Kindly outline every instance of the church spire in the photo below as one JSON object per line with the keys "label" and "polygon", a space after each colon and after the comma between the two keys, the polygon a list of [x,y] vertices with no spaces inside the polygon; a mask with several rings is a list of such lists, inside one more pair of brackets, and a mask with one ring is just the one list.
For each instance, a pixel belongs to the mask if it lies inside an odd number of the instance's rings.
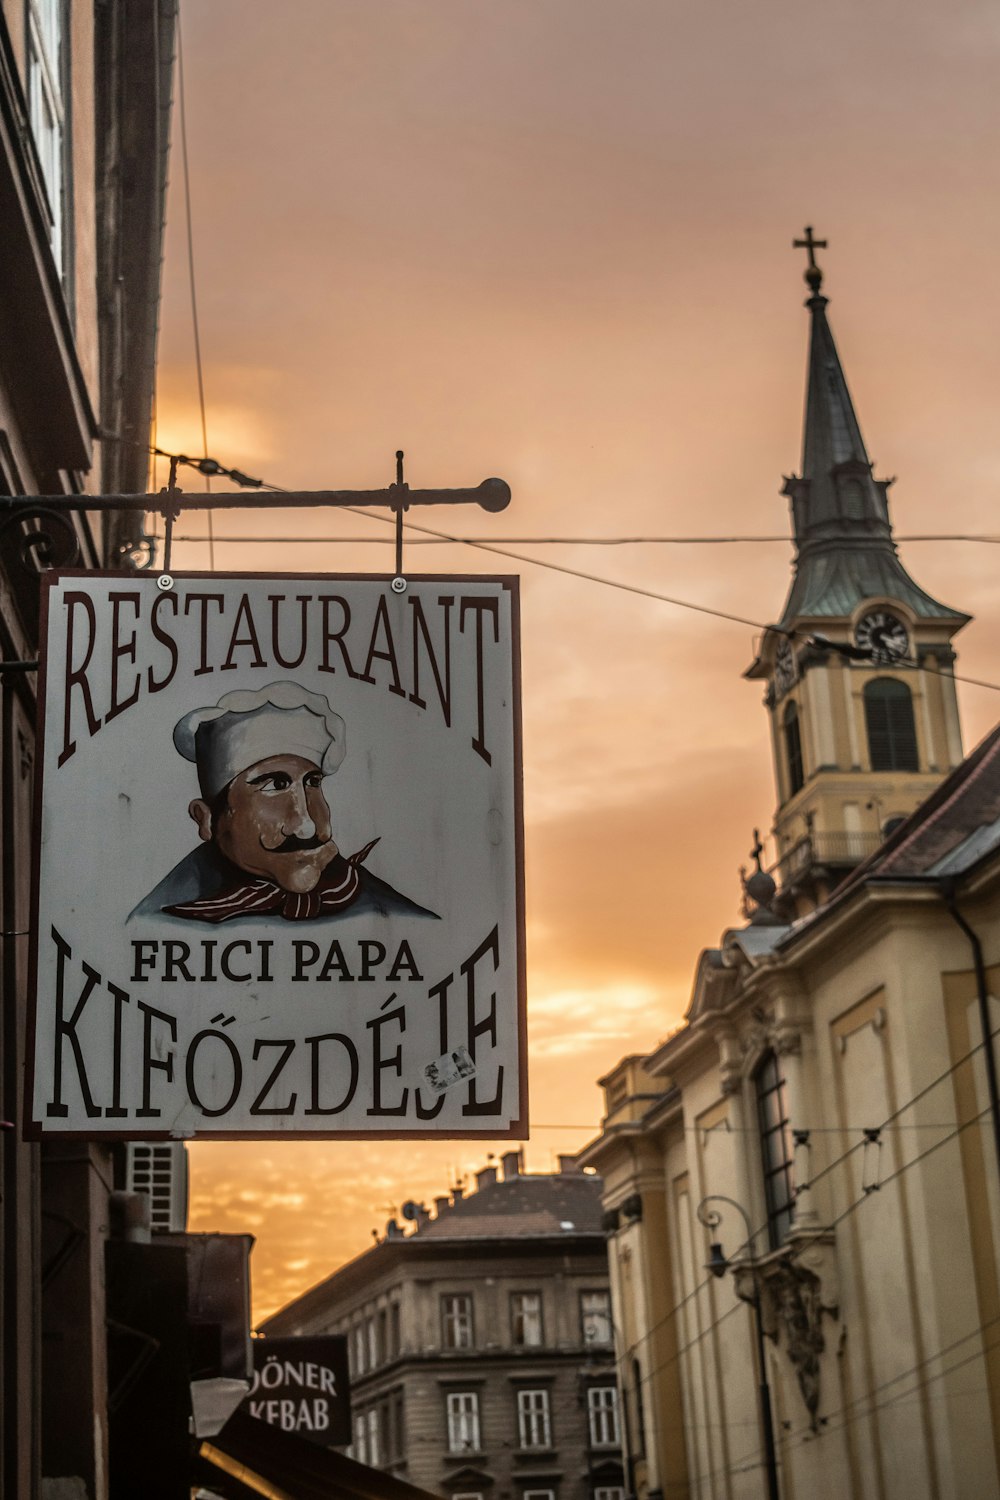
{"label": "church spire", "polygon": [[[779,889],[764,902],[772,911],[800,915],[827,897],[845,873],[874,849],[895,823],[906,816],[962,758],[952,639],[969,617],[936,601],[911,578],[896,553],[887,500],[888,481],[876,480],[830,327],[816,251],[826,247],[809,228],[795,246],[806,250],[810,340],[801,474],[785,480],[784,493],[791,499],[795,553],[793,580],[778,624],[765,629],[746,677],[763,681],[771,728],[777,797],[773,831],[778,860],[770,876]],[[747,882],[750,898],[761,900]]]}
{"label": "church spire", "polygon": [[794,581],[779,624],[785,628],[795,618],[849,615],[866,597],[893,597],[905,602],[919,617],[964,620],[968,618],[938,603],[916,585],[898,560],[889,517],[887,493],[892,480],[876,480],[827,316],[828,299],[821,293],[823,275],[814,254],[828,242],[814,239],[811,225],[793,246],[807,249],[809,260],[804,276],[811,293],[805,304],[812,315],[801,475],[786,478],[782,492],[790,498],[796,555]]}

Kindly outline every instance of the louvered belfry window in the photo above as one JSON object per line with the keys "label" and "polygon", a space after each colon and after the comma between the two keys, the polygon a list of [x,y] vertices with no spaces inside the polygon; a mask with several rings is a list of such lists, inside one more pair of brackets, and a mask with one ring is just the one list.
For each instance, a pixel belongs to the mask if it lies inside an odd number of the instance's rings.
{"label": "louvered belfry window", "polygon": [[864,687],[864,707],[871,768],[876,771],[887,770],[918,771],[919,765],[914,716],[911,693],[906,685],[893,678],[877,678]]}

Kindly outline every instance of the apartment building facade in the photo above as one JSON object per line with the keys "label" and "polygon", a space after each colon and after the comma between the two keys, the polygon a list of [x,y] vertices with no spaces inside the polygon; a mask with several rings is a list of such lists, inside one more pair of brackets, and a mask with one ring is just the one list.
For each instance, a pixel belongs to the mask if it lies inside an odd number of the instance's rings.
{"label": "apartment building facade", "polygon": [[411,1232],[392,1220],[378,1244],[267,1320],[260,1332],[272,1335],[339,1333],[347,1336],[351,1368],[353,1441],[350,1456],[456,1500],[625,1500],[625,1482],[605,1239],[601,1226],[601,1181],[565,1156],[553,1175],[525,1174],[518,1151],[503,1156],[500,1174],[493,1165],[477,1174],[476,1190],[467,1196],[459,1189],[435,1199],[433,1213],[412,1202],[403,1206]]}

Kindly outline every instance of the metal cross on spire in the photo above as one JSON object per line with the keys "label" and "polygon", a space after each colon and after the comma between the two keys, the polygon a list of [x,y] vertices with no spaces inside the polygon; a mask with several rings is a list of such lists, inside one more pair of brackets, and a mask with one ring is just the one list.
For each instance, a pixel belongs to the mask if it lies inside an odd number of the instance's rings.
{"label": "metal cross on spire", "polygon": [[764,847],[760,837],[759,830],[755,827],[753,831],[754,839],[754,845],[750,852],[751,856],[755,862],[757,873],[762,871],[761,857],[764,852]]}
{"label": "metal cross on spire", "polygon": [[813,295],[818,295],[822,284],[823,274],[815,259],[815,250],[821,248],[827,248],[828,244],[826,240],[814,239],[812,226],[805,226],[805,239],[794,239],[792,248],[806,248],[809,259],[807,268],[804,274],[804,278]]}

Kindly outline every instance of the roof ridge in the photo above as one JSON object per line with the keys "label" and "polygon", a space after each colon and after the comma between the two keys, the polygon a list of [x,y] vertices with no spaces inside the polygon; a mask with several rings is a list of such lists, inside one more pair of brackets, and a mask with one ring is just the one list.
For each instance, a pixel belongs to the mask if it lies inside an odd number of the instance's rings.
{"label": "roof ridge", "polygon": [[[925,816],[918,820],[897,846],[884,856],[882,864],[895,859],[912,846],[919,837],[938,824],[941,819],[980,778],[1000,748],[1000,725],[997,725],[959,766],[955,768],[936,790],[942,795],[939,804],[930,808]],[[920,806],[925,807],[933,800],[933,795]],[[919,806],[912,817],[921,812]]]}

